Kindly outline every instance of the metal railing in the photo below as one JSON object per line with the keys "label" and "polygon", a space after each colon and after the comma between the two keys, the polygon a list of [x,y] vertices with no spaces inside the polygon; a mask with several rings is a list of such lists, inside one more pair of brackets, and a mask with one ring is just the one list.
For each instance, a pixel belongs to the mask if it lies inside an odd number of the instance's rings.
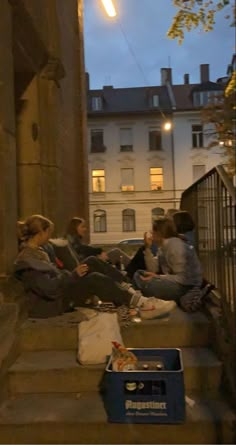
{"label": "metal railing", "polygon": [[[211,170],[183,192],[181,199],[181,209],[189,211],[196,223],[196,238],[199,256],[203,266],[204,275],[207,280],[214,284],[221,301],[223,322],[228,333],[229,351],[227,360],[232,362],[230,364],[234,376],[236,376],[236,197],[235,188],[232,181],[227,174],[222,166],[218,166]],[[235,380],[234,381],[234,390],[236,385]]]}

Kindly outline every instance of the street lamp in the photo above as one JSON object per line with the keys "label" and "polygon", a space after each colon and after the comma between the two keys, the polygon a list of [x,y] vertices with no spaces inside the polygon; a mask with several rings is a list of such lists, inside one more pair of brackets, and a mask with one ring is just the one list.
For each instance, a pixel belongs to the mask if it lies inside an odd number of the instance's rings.
{"label": "street lamp", "polygon": [[112,0],[102,0],[103,5],[109,17],[115,17],[117,14]]}

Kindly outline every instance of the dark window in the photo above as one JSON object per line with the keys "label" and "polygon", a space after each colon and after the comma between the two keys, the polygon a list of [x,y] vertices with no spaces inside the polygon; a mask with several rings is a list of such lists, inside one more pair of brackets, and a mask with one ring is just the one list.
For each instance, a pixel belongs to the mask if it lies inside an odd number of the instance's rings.
{"label": "dark window", "polygon": [[105,152],[106,148],[104,145],[103,138],[103,130],[98,129],[96,130],[91,130],[91,153],[94,153]]}
{"label": "dark window", "polygon": [[135,227],[136,226],[135,221],[135,211],[132,209],[124,209],[122,213],[123,231],[124,232],[131,232],[136,230]]}
{"label": "dark window", "polygon": [[161,208],[157,207],[157,208],[152,209],[152,221],[156,220],[159,216],[164,216],[165,211],[163,210],[165,209]]}
{"label": "dark window", "polygon": [[192,147],[194,148],[198,148],[203,147],[203,129],[202,125],[192,125]]}
{"label": "dark window", "polygon": [[162,144],[161,131],[159,130],[153,130],[149,131],[149,150],[151,151],[162,150]]}
{"label": "dark window", "polygon": [[94,213],[94,232],[98,233],[99,232],[105,232],[107,231],[106,224],[106,212],[103,210],[96,210]]}

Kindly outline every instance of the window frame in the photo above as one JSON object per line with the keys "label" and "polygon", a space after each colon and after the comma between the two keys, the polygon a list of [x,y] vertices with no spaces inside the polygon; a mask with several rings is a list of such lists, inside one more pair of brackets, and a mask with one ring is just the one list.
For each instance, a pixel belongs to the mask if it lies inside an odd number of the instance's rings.
{"label": "window frame", "polygon": [[135,232],[136,230],[136,213],[134,209],[127,208],[122,210],[122,232]]}
{"label": "window frame", "polygon": [[[134,178],[134,168],[130,167],[125,167],[120,169],[121,175],[121,191],[124,192],[133,192],[135,191]],[[123,185],[123,183],[122,172],[125,170],[130,170],[132,173],[132,180],[133,184],[129,184]]]}
{"label": "window frame", "polygon": [[[120,152],[132,152],[133,150],[133,131],[132,127],[122,127],[119,129],[120,147]],[[130,135],[131,144],[121,144],[122,142],[122,131],[129,131],[130,133],[129,137]],[[129,139],[128,137],[127,139]]]}
{"label": "window frame", "polygon": [[[105,175],[105,169],[101,169],[103,168],[99,169],[92,169],[92,193],[105,193],[106,188]],[[96,179],[99,179],[102,178],[104,179],[103,183],[103,187],[101,187],[105,190],[95,190],[94,184]],[[94,172],[100,172],[100,171],[104,173],[103,175],[94,175]]]}
{"label": "window frame", "polygon": [[[157,192],[163,191],[164,187],[164,174],[163,167],[157,166],[159,167],[155,166],[157,167],[149,167],[149,175],[150,187],[150,191],[159,191]],[[153,183],[152,180],[152,178],[155,176],[161,176],[162,178],[162,186],[156,186],[161,188],[155,188],[157,189],[152,188]],[[156,170],[157,169],[161,169],[161,173],[155,172],[157,173],[152,172],[152,170]]]}
{"label": "window frame", "polygon": [[[148,147],[149,151],[161,151],[163,150],[162,143],[162,133],[161,128],[155,127],[157,128],[149,128],[148,131]],[[159,135],[158,136],[156,139],[154,145],[153,143],[152,136],[150,135],[154,133]]]}
{"label": "window frame", "polygon": [[[204,142],[203,125],[201,124],[192,124],[191,128],[192,146],[193,149],[204,148]],[[202,130],[197,130],[196,127],[202,128],[200,129]],[[195,126],[195,130],[194,128]]]}
{"label": "window frame", "polygon": [[[95,209],[93,213],[93,227],[94,233],[106,233],[107,231],[107,212],[105,210],[101,209]],[[96,226],[96,222],[95,219],[101,217],[104,221],[103,220],[101,224],[101,222],[99,219],[99,223],[100,226],[101,228],[104,223],[104,229],[102,230],[97,230]],[[99,211],[102,214],[100,215],[96,215]]]}

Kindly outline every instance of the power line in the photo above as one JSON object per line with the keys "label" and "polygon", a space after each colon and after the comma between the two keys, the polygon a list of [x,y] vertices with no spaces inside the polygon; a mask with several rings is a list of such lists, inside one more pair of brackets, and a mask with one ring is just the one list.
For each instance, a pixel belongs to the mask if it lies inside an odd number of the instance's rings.
{"label": "power line", "polygon": [[[151,86],[141,65],[138,60],[134,51],[129,40],[125,31],[121,24],[120,20],[118,18],[117,22],[120,28],[120,30],[122,34],[127,45],[128,49],[136,64],[147,86]],[[158,108],[161,114],[162,118],[167,119],[165,118],[167,117],[159,105]]]}

